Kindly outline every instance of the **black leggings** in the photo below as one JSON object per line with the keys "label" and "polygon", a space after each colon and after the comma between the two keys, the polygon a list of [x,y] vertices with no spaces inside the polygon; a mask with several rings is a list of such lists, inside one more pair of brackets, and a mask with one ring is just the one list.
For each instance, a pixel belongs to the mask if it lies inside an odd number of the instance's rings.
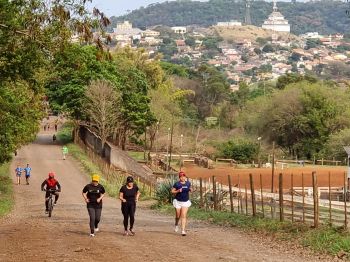
{"label": "black leggings", "polygon": [[128,227],[128,222],[130,216],[130,230],[134,229],[133,228],[134,223],[135,219],[136,203],[134,202],[123,202],[121,206],[122,213],[124,217],[123,224],[124,222],[124,227],[125,231],[126,231]]}
{"label": "black leggings", "polygon": [[101,216],[102,208],[87,208],[88,210],[89,215],[90,219],[90,228],[91,234],[94,234],[94,229],[97,228],[100,221]]}

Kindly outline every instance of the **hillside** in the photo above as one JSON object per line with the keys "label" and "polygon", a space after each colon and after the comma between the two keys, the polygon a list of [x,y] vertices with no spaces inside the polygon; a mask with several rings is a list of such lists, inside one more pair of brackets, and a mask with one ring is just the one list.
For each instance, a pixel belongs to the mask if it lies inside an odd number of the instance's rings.
{"label": "hillside", "polygon": [[[251,41],[253,42],[258,38],[266,38],[271,37],[271,36],[273,32],[259,27],[253,26],[239,26],[230,28],[226,28],[218,27],[215,26],[211,28],[213,28],[217,34],[225,40],[242,41],[246,39]],[[283,40],[300,40],[298,37],[292,34],[282,33],[275,33]]]}
{"label": "hillside", "polygon": [[[244,21],[245,5],[243,1],[227,0],[211,0],[207,2],[189,1],[176,1],[154,4],[147,7],[136,10],[127,15],[119,17],[112,17],[112,26],[115,26],[117,21],[128,20],[132,22],[135,26],[140,27],[159,25],[175,26],[196,24],[203,26],[209,26],[221,21],[237,20]],[[278,2],[279,9],[286,18],[291,24],[292,33],[297,34],[313,31],[317,31],[321,33],[331,33],[338,32],[349,33],[349,18],[345,13],[349,8],[349,4],[338,1],[321,1],[323,2],[294,3]],[[251,15],[253,25],[260,26],[272,10],[272,2],[254,1],[251,5]]]}

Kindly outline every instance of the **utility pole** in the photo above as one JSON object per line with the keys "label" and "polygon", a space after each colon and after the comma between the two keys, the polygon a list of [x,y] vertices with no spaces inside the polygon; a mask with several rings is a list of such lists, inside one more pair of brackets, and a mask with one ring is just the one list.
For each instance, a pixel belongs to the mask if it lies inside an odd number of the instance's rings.
{"label": "utility pole", "polygon": [[173,122],[172,120],[171,129],[170,142],[169,155],[168,166],[168,170],[170,170],[171,159],[172,153],[172,147],[173,131]]}

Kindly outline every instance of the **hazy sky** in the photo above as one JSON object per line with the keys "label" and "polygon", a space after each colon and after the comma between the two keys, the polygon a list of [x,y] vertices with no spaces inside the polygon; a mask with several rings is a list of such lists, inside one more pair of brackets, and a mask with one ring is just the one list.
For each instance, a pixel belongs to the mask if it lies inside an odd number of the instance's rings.
{"label": "hazy sky", "polygon": [[[127,13],[127,10],[133,10],[138,8],[142,6],[146,7],[148,5],[153,3],[157,3],[168,1],[166,0],[93,0],[92,5],[90,4],[92,7],[96,7],[109,16],[117,16],[122,15]],[[203,1],[205,0],[201,0],[199,1]]]}

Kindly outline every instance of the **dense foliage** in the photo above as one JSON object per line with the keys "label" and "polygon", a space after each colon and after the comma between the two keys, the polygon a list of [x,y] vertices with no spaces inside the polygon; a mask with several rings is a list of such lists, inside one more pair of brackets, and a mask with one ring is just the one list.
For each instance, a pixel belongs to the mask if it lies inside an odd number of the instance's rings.
{"label": "dense foliage", "polygon": [[84,7],[86,0],[67,1],[59,0],[49,2],[37,0],[28,1],[20,0],[14,1],[0,0],[0,128],[0,163],[6,161],[17,148],[33,139],[39,127],[39,121],[43,117],[44,87],[47,80],[51,59],[57,52],[64,50],[74,32],[79,32],[89,40],[92,35],[91,30],[93,19],[86,12]]}
{"label": "dense foliage", "polygon": [[[191,1],[171,1],[163,3],[153,4],[145,8],[141,8],[133,11],[129,14],[121,17],[112,17],[112,25],[115,26],[117,21],[126,20],[133,22],[135,26],[141,27],[157,25],[166,25],[170,26],[191,25],[195,24],[203,26],[209,26],[221,21],[237,20],[244,21],[245,9],[245,1],[223,0],[211,0],[207,2]],[[348,6],[347,2],[333,1],[318,1],[316,2],[279,2],[278,5],[280,11],[291,24],[291,31],[296,34],[317,31],[321,33],[328,33],[341,32],[348,33],[348,17],[346,13]],[[253,1],[251,5],[251,16],[253,25],[260,26],[272,11],[272,2]]]}

